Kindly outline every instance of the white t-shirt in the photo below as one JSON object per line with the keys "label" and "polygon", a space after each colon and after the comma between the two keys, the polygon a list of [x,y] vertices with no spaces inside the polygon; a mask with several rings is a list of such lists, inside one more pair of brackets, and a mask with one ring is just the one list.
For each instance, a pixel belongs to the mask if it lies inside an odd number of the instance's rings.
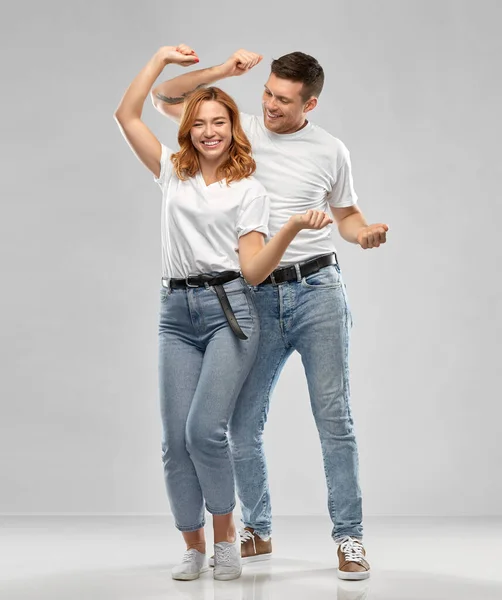
{"label": "white t-shirt", "polygon": [[200,172],[195,176],[184,181],[180,180],[175,173],[170,157],[174,152],[162,144],[161,167],[159,178],[154,178],[161,188],[163,195],[161,215],[162,267],[163,277],[182,278],[192,275],[230,270],[240,271],[237,249],[239,237],[252,231],[258,231],[268,236],[269,201],[265,188],[253,176],[227,185],[225,180],[207,186]]}
{"label": "white t-shirt", "polygon": [[[266,129],[262,117],[241,113],[242,126],[252,146],[253,156],[257,164],[257,169],[254,175],[264,186],[270,199],[270,236],[274,236],[292,215],[304,213],[309,209],[321,210],[331,214],[328,204],[334,207],[348,207],[357,203],[357,196],[354,190],[351,171],[350,155],[344,144],[321,128],[309,122],[303,129],[291,134],[276,134]],[[320,230],[302,230],[291,243],[280,262],[280,267],[307,260],[314,256],[335,251],[331,233],[332,225]]]}

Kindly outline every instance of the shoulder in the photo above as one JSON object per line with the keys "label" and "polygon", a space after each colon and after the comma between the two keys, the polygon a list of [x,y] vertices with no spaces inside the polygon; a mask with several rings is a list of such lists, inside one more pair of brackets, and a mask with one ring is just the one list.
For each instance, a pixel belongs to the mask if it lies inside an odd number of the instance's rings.
{"label": "shoulder", "polygon": [[338,138],[334,136],[328,132],[324,129],[314,124],[313,123],[312,130],[312,135],[314,139],[328,151],[332,154],[340,155],[342,157],[348,156],[349,152],[345,144]]}
{"label": "shoulder", "polygon": [[254,176],[250,176],[242,179],[237,182],[232,182],[230,185],[241,192],[242,192],[243,196],[250,197],[264,196],[268,194],[263,184],[258,181]]}
{"label": "shoulder", "polygon": [[250,132],[256,131],[257,127],[259,127],[260,123],[260,117],[246,113],[240,112],[239,114],[242,127],[247,134],[252,133]]}

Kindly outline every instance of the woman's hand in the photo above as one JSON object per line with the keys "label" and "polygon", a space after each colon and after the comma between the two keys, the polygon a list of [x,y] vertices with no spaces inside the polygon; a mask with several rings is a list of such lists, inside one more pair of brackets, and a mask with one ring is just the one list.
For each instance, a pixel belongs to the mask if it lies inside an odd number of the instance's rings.
{"label": "woman's hand", "polygon": [[295,215],[289,218],[289,222],[291,226],[299,231],[303,229],[313,229],[318,230],[324,228],[329,224],[333,223],[333,219],[326,213],[322,211],[312,210],[308,210],[304,215]]}
{"label": "woman's hand", "polygon": [[165,46],[159,49],[158,53],[161,55],[165,65],[170,64],[177,64],[184,67],[190,66],[199,62],[196,52],[190,47],[184,44],[181,44],[175,47],[173,46]]}

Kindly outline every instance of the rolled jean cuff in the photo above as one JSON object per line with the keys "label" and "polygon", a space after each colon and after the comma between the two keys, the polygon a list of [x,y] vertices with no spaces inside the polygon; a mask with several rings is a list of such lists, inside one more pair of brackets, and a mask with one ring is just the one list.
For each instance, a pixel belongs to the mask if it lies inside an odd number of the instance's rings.
{"label": "rolled jean cuff", "polygon": [[352,533],[347,533],[334,535],[332,536],[335,543],[340,544],[343,539],[347,537],[350,537],[359,541],[362,543],[363,541],[363,536],[360,534]]}
{"label": "rolled jean cuff", "polygon": [[235,508],[236,504],[235,500],[228,509],[220,510],[214,510],[211,508],[206,504],[206,508],[209,513],[216,516],[223,515],[231,513]]}
{"label": "rolled jean cuff", "polygon": [[185,532],[189,532],[196,531],[204,527],[205,523],[204,519],[201,523],[195,526],[186,526],[180,525],[176,523],[175,526],[179,531]]}
{"label": "rolled jean cuff", "polygon": [[270,528],[268,529],[262,529],[254,527],[252,524],[246,523],[242,521],[243,528],[247,527],[252,528],[255,534],[256,533],[261,539],[270,537],[272,532]]}

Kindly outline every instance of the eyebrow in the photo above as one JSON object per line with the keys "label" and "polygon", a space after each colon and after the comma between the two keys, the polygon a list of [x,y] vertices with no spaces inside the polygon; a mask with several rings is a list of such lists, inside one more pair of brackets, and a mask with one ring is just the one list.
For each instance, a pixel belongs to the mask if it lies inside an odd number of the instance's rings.
{"label": "eyebrow", "polygon": [[274,94],[273,93],[265,84],[264,89],[271,93],[277,98],[281,100],[292,101],[291,98]]}
{"label": "eyebrow", "polygon": [[[210,119],[214,121],[219,120],[225,120],[228,118],[224,116],[217,116],[219,117],[215,117],[212,119]],[[194,119],[194,123],[199,122],[203,122],[204,120],[205,119]]]}

